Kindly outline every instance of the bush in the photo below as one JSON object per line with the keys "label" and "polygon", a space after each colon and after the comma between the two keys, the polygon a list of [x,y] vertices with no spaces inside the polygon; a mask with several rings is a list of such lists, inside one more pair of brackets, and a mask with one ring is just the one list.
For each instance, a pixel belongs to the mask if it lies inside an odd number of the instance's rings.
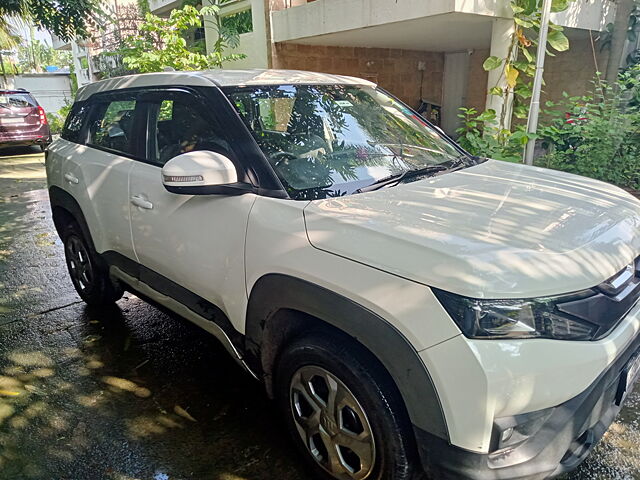
{"label": "bush", "polygon": [[580,97],[568,97],[565,93],[565,99],[560,103],[547,102],[545,114],[551,119],[539,128],[539,134],[545,147],[549,149],[549,154],[537,160],[538,165],[578,174],[609,182],[628,189],[640,189],[640,106],[637,101],[640,84],[640,70],[636,68],[621,75],[617,83],[610,86],[596,80],[593,94]]}
{"label": "bush", "polygon": [[47,113],[47,119],[50,127],[51,135],[57,135],[61,134],[66,118],[71,108],[71,104],[68,104],[63,107],[56,113]]}
{"label": "bush", "polygon": [[479,114],[476,109],[461,108],[458,117],[463,118],[463,126],[456,131],[459,135],[458,142],[463,148],[472,154],[478,156],[513,162],[518,162],[522,161],[524,147],[530,137],[522,126],[517,127],[513,132],[505,129],[500,130],[495,126],[496,118],[496,112],[490,109]]}
{"label": "bush", "polygon": [[64,123],[64,118],[60,115],[56,113],[48,113],[47,117],[50,129],[52,135],[58,135],[61,133]]}

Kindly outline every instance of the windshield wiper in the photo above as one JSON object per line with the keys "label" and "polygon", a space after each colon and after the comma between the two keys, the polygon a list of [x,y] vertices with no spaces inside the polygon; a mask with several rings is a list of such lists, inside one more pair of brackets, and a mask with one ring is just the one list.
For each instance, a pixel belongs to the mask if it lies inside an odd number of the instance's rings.
{"label": "windshield wiper", "polygon": [[440,150],[435,149],[417,145],[398,143],[375,143],[369,141],[368,144],[374,147],[400,147],[402,153],[406,149],[414,149],[443,156],[450,155]]}
{"label": "windshield wiper", "polygon": [[363,193],[377,190],[386,186],[392,185],[396,185],[405,179],[417,176],[428,175],[432,175],[444,171],[449,170],[450,166],[440,165],[435,165],[417,169],[409,170],[377,180],[371,184],[356,190],[355,193]]}

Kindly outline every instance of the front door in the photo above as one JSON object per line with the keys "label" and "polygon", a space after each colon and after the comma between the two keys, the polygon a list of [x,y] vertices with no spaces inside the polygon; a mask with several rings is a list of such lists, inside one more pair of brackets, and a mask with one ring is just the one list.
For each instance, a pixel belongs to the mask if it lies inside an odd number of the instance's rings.
{"label": "front door", "polygon": [[141,280],[156,289],[185,303],[189,303],[189,294],[193,293],[220,308],[241,332],[246,304],[246,292],[244,278],[244,241],[249,213],[255,199],[253,194],[235,196],[213,195],[182,195],[169,193],[162,184],[161,168],[170,159],[182,153],[197,150],[209,150],[224,154],[236,161],[232,147],[218,122],[215,108],[208,107],[207,101],[188,92],[167,91],[153,93],[146,99],[148,124],[148,150],[146,162],[136,162],[130,174],[130,205],[132,234],[138,262],[143,265]]}

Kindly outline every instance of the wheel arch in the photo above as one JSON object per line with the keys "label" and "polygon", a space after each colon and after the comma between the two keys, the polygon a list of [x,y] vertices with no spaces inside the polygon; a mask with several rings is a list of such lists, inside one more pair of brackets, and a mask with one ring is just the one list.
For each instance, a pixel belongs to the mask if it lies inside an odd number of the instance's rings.
{"label": "wheel arch", "polygon": [[49,195],[52,212],[52,219],[58,235],[62,238],[65,227],[72,221],[76,223],[80,228],[83,235],[91,247],[95,252],[95,247],[93,241],[88,225],[83,212],[80,206],[73,196],[61,188],[56,186],[49,187]]}
{"label": "wheel arch", "polygon": [[343,296],[310,282],[284,274],[266,274],[255,283],[250,293],[247,314],[245,336],[246,359],[254,370],[262,373],[268,394],[273,395],[273,371],[279,354],[289,341],[313,330],[320,329],[347,336],[361,345],[384,369],[400,394],[412,424],[443,439],[448,440],[448,432],[444,415],[435,387],[427,370],[416,351],[406,338],[392,325],[374,312]]}

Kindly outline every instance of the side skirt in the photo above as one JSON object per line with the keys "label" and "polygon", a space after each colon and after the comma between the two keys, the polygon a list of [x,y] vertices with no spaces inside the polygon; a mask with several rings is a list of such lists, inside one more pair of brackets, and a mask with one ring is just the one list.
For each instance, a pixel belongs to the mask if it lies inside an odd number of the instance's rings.
{"label": "side skirt", "polygon": [[227,333],[216,322],[203,317],[172,297],[160,292],[138,279],[126,273],[120,267],[110,264],[110,275],[115,279],[122,282],[131,288],[134,292],[138,292],[144,296],[188,320],[214,336],[220,341],[227,351],[241,367],[258,381],[258,376],[251,370],[244,360],[241,352],[236,346]]}

